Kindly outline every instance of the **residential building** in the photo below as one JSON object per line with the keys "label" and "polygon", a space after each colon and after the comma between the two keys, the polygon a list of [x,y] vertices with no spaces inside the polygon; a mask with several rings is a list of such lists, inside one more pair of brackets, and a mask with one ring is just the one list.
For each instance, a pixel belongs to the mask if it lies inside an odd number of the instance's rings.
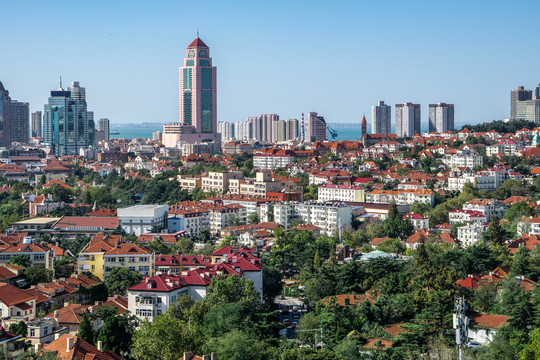
{"label": "residential building", "polygon": [[253,150],[253,146],[251,144],[242,142],[234,141],[236,142],[228,142],[223,144],[223,153],[232,155],[236,154],[240,155],[245,153],[250,154],[252,154]]}
{"label": "residential building", "polygon": [[30,120],[29,107],[29,103],[25,102],[19,102],[15,100],[12,100],[11,105],[11,128],[10,139],[11,143],[20,143],[24,144],[28,143],[29,137],[29,126]]}
{"label": "residential building", "polygon": [[451,225],[463,223],[474,223],[479,224],[486,223],[487,217],[482,213],[478,211],[468,210],[457,209],[449,212],[449,221]]}
{"label": "residential building", "polygon": [[470,314],[469,326],[467,330],[467,337],[470,342],[475,342],[482,345],[489,345],[493,341],[499,328],[509,325],[508,324],[509,317],[504,315],[478,313]]}
{"label": "residential building", "polygon": [[64,360],[81,359],[104,360],[121,360],[121,357],[109,351],[104,351],[101,341],[97,341],[97,347],[94,346],[77,336],[68,334],[64,334],[52,342],[46,345],[41,349],[45,352],[52,352],[57,354],[58,358]]}
{"label": "residential building", "polygon": [[127,268],[131,271],[138,271],[141,275],[152,276],[155,270],[155,256],[150,250],[138,246],[132,243],[127,243],[123,241],[120,235],[99,234],[94,236],[88,244],[83,249],[78,257],[78,272],[81,273],[88,271],[102,280],[106,279],[115,267],[123,267]]}
{"label": "residential building", "polygon": [[518,153],[518,146],[516,142],[514,141],[502,141],[494,145],[491,145],[486,147],[486,154],[489,158],[490,157],[494,155],[502,154],[506,156],[510,156],[517,155]]}
{"label": "residential building", "polygon": [[333,200],[340,201],[365,202],[365,190],[363,187],[350,185],[325,184],[318,187],[318,201],[329,201]]}
{"label": "residential building", "polygon": [[219,194],[223,194],[229,191],[229,183],[231,179],[239,179],[243,178],[243,173],[240,171],[228,171],[226,172],[209,172],[207,176],[201,178],[201,182],[202,190],[208,192],[216,192]]}
{"label": "residential building", "polygon": [[99,131],[103,133],[103,137],[104,141],[109,141],[110,139],[110,123],[109,119],[105,118],[100,118],[98,121],[97,131]]}
{"label": "residential building", "polygon": [[419,134],[421,131],[421,124],[420,109],[421,109],[419,104],[405,103],[403,104],[396,104],[395,107],[396,116],[395,117],[395,130],[398,137],[412,137],[415,133]]}
{"label": "residential building", "polygon": [[0,147],[9,147],[11,143],[10,141],[11,125],[11,98],[9,95],[9,91],[6,90],[0,81]]}
{"label": "residential building", "polygon": [[51,91],[51,95],[48,100],[48,104],[44,105],[43,132],[44,144],[52,149],[55,155],[59,156],[68,155],[77,155],[80,148],[87,148],[95,143],[95,126],[93,116],[93,112],[87,110],[87,105],[85,97],[85,89],[79,86],[79,82],[73,82],[71,87],[65,90],[61,87],[55,91]]}
{"label": "residential building", "polygon": [[413,226],[415,231],[418,231],[422,229],[429,229],[429,220],[428,216],[426,216],[419,214],[411,213],[409,213],[403,216],[403,220],[407,219],[411,222]]}
{"label": "residential building", "polygon": [[221,136],[222,140],[235,138],[235,123],[227,122],[218,122],[217,127],[217,132],[221,134]]}
{"label": "residential building", "polygon": [[483,158],[477,153],[475,151],[468,148],[463,148],[450,153],[446,154],[442,161],[446,166],[451,167],[467,167],[472,169],[476,166],[483,166]]}
{"label": "residential building", "polygon": [[520,220],[520,221],[517,226],[517,232],[519,236],[520,236],[524,234],[531,235],[540,236],[540,217],[525,217]]}
{"label": "residential building", "polygon": [[0,325],[0,353],[4,358],[9,359],[20,359],[25,352],[26,346],[25,339],[20,335],[7,331],[4,327]]}
{"label": "residential building", "polygon": [[523,120],[534,122],[538,124],[540,123],[540,98],[534,97],[533,99],[522,101],[517,101],[517,118]]}
{"label": "residential building", "polygon": [[387,134],[391,133],[391,106],[384,103],[384,101],[378,101],[378,103],[376,106],[372,106],[372,117],[371,134]]}
{"label": "residential building", "polygon": [[10,284],[0,283],[0,318],[3,319],[3,323],[8,325],[13,323],[17,323],[20,321],[26,321],[33,320],[36,316],[36,301],[37,297],[30,294],[28,292]]}
{"label": "residential building", "polygon": [[0,252],[0,263],[5,263],[9,262],[10,258],[22,254],[28,256],[29,259],[32,266],[39,266],[46,269],[51,270],[53,269],[54,257],[54,250],[46,246],[32,243],[32,239],[29,237],[25,237],[23,241],[1,249]]}
{"label": "residential building", "polygon": [[511,104],[511,110],[510,119],[512,120],[516,120],[518,119],[517,112],[517,106],[519,101],[524,101],[533,99],[532,98],[532,91],[530,90],[526,90],[525,91],[524,86],[520,86],[516,89],[511,91],[511,96],[510,100]]}
{"label": "residential building", "polygon": [[505,213],[508,208],[505,204],[497,200],[491,199],[473,199],[463,205],[463,210],[475,211],[480,213],[485,216],[485,221],[490,222],[494,213],[500,219],[502,219]]}
{"label": "residential building", "polygon": [[[180,113],[179,124],[191,127],[194,131],[190,133],[177,134],[177,140],[181,140],[187,143],[204,142],[212,142],[217,143],[220,148],[221,136],[217,131],[217,69],[212,64],[209,47],[197,35],[196,39],[186,48],[186,56],[183,63],[179,70],[180,88]],[[168,136],[166,128],[163,135],[164,141]]]}
{"label": "residential building", "polygon": [[42,137],[42,112],[40,111],[36,111],[31,114],[31,131],[32,137]]}
{"label": "residential building", "polygon": [[260,219],[264,222],[269,222],[272,220],[288,229],[293,220],[299,220],[306,224],[311,224],[320,228],[323,234],[330,236],[339,231],[339,226],[350,226],[351,222],[352,211],[351,207],[342,203],[322,202],[309,202],[299,203],[293,202],[291,203],[269,203],[260,205]]}
{"label": "residential building", "polygon": [[120,227],[128,234],[132,233],[138,236],[142,234],[142,233],[151,232],[153,227],[160,227],[163,229],[167,229],[167,220],[169,207],[166,205],[134,205],[129,207],[119,208],[117,212]]}
{"label": "residential building", "polygon": [[327,126],[324,117],[320,116],[315,112],[309,112],[307,120],[305,124],[305,139],[302,139],[306,142],[324,141],[327,140],[326,134],[327,130]]}
{"label": "residential building", "polygon": [[429,104],[429,132],[434,132],[441,133],[454,130],[454,104],[439,103],[437,104]]}
{"label": "residential building", "polygon": [[417,202],[428,204],[433,207],[435,204],[435,196],[433,191],[429,189],[410,189],[408,190],[400,190],[397,199],[396,203],[400,205],[411,205]]}
{"label": "residential building", "polygon": [[483,240],[482,236],[483,232],[487,230],[487,225],[475,223],[471,223],[464,226],[458,227],[458,239],[461,243],[463,247],[471,246]]}
{"label": "residential building", "polygon": [[265,170],[273,170],[277,169],[284,168],[288,165],[294,163],[294,156],[286,154],[282,154],[278,152],[279,153],[273,154],[258,154],[253,156],[253,163],[254,169]]}
{"label": "residential building", "polygon": [[287,121],[286,119],[285,130],[285,136],[286,140],[292,140],[300,138],[299,133],[299,121],[296,119],[288,119]]}
{"label": "residential building", "polygon": [[51,343],[53,341],[63,334],[69,334],[69,328],[64,326],[59,326],[57,319],[53,318],[46,318],[37,318],[33,320],[26,322],[27,328],[27,340],[31,342],[32,345],[45,344]]}

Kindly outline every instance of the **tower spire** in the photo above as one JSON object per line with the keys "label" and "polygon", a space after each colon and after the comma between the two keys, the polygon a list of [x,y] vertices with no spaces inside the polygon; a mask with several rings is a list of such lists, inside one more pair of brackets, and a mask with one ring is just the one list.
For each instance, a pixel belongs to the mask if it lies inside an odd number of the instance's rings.
{"label": "tower spire", "polygon": [[196,38],[199,38],[199,30],[197,27],[197,33]]}
{"label": "tower spire", "polygon": [[62,90],[62,77],[60,74],[60,87]]}

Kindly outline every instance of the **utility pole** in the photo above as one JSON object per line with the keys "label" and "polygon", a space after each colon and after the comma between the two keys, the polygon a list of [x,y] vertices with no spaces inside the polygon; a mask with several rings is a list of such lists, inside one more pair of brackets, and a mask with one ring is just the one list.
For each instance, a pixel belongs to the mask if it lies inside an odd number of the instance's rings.
{"label": "utility pole", "polygon": [[[319,332],[320,330],[321,336],[321,349],[325,348],[324,347],[323,336],[324,329],[322,328],[318,329],[313,329],[299,330],[295,330],[295,332]],[[315,334],[315,341],[314,348],[316,351],[317,347],[317,334]]]}
{"label": "utility pole", "polygon": [[453,326],[456,331],[456,342],[458,350],[458,360],[463,360],[463,346],[467,343],[468,335],[468,330],[469,318],[466,316],[467,306],[464,296],[455,299],[455,314],[453,314]]}

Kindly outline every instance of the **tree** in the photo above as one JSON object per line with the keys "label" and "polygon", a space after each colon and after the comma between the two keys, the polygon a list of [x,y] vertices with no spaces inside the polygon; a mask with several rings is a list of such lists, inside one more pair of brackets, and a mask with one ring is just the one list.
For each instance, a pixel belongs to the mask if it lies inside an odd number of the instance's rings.
{"label": "tree", "polygon": [[493,215],[492,220],[489,227],[487,231],[483,233],[484,241],[494,245],[501,245],[504,243],[505,231],[501,226],[497,215]]}
{"label": "tree", "polygon": [[522,360],[536,359],[540,359],[540,328],[535,328],[537,329],[532,330],[529,335],[530,341],[524,349],[520,351],[519,355]]}
{"label": "tree", "polygon": [[185,237],[181,237],[177,242],[177,243],[173,245],[173,252],[177,252],[183,254],[191,254],[193,253],[194,245],[194,241],[189,238]]}
{"label": "tree", "polygon": [[159,360],[177,360],[182,357],[183,352],[186,348],[191,347],[192,351],[197,352],[201,346],[201,329],[199,325],[195,323],[189,324],[167,313],[157,316],[152,322],[145,320],[135,333],[131,349],[131,353],[134,358],[138,360],[154,359]]}
{"label": "tree", "polygon": [[79,326],[79,330],[78,337],[91,344],[94,344],[94,338],[95,334],[90,320],[88,315],[85,313],[83,313],[81,322],[80,322]]}
{"label": "tree", "polygon": [[406,249],[406,248],[403,244],[399,239],[394,239],[390,238],[385,240],[378,245],[377,246],[377,250],[383,251],[388,253],[397,254],[401,254],[405,253]]}
{"label": "tree", "polygon": [[100,330],[97,337],[97,341],[101,341],[105,350],[108,350],[116,354],[129,353],[136,322],[132,317],[121,315],[113,315],[106,316],[103,326]]}
{"label": "tree", "polygon": [[108,278],[106,279],[105,284],[107,288],[110,295],[124,295],[127,289],[132,286],[139,283],[143,279],[140,273],[136,271],[129,271],[129,269],[124,267],[116,267],[111,270]]}
{"label": "tree", "polygon": [[251,224],[259,224],[260,220],[259,215],[256,211],[248,216],[248,223]]}
{"label": "tree", "polygon": [[274,267],[269,265],[265,265],[262,270],[263,272],[263,285],[264,293],[263,291],[265,301],[269,303],[273,301],[274,297],[280,294],[282,290],[281,274],[278,269]]}
{"label": "tree", "polygon": [[8,262],[9,264],[13,264],[24,268],[30,267],[31,263],[30,257],[28,255],[24,254],[18,254],[10,257]]}
{"label": "tree", "polygon": [[33,266],[29,267],[24,270],[24,274],[28,279],[31,284],[35,285],[39,283],[47,283],[52,281],[52,271],[45,269],[38,265]]}
{"label": "tree", "polygon": [[200,241],[203,243],[207,243],[211,241],[211,237],[210,230],[208,229],[204,229],[200,231]]}
{"label": "tree", "polygon": [[524,328],[531,323],[533,314],[530,294],[521,287],[519,283],[513,279],[505,279],[500,294],[500,308],[505,315],[511,316],[509,323],[517,328]]}
{"label": "tree", "polygon": [[264,359],[264,344],[260,341],[251,338],[245,333],[237,329],[233,329],[222,337],[210,339],[205,346],[206,352],[216,351],[218,359],[241,360],[255,360]]}
{"label": "tree", "polygon": [[260,295],[257,290],[255,290],[253,282],[244,278],[244,277],[233,275],[220,275],[211,282],[207,288],[207,294],[204,300],[206,302],[211,306],[215,306],[224,303],[231,303],[238,302],[246,309],[250,309],[254,310],[258,308],[260,303]]}
{"label": "tree", "polygon": [[16,334],[23,336],[21,337],[26,337],[27,335],[27,326],[25,322],[23,321],[19,321],[18,323],[14,323],[9,326],[9,331]]}
{"label": "tree", "polygon": [[205,335],[209,338],[222,336],[233,329],[250,331],[252,323],[248,318],[243,307],[238,303],[223,303],[225,304],[220,304],[209,310],[204,317],[204,325],[203,327]]}

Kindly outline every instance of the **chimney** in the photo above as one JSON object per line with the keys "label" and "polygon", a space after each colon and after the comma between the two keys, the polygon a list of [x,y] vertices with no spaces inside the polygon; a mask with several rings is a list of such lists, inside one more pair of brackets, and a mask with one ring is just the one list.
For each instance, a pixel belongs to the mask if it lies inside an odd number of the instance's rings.
{"label": "chimney", "polygon": [[57,319],[58,319],[59,315],[59,311],[57,310],[55,310],[54,313],[54,318]]}
{"label": "chimney", "polygon": [[183,356],[182,360],[191,360],[193,357],[193,353],[190,351],[185,351],[183,355]]}
{"label": "chimney", "polygon": [[75,337],[71,336],[70,335],[67,339],[66,348],[66,352],[71,352],[69,351],[73,348],[75,341]]}
{"label": "chimney", "polygon": [[212,352],[211,355],[211,360],[217,360],[217,354],[216,352]]}
{"label": "chimney", "polygon": [[202,358],[202,360],[210,360],[210,357],[207,355],[203,355]]}
{"label": "chimney", "polygon": [[96,347],[98,351],[102,352],[103,350],[103,345],[102,341],[97,341],[97,345]]}

